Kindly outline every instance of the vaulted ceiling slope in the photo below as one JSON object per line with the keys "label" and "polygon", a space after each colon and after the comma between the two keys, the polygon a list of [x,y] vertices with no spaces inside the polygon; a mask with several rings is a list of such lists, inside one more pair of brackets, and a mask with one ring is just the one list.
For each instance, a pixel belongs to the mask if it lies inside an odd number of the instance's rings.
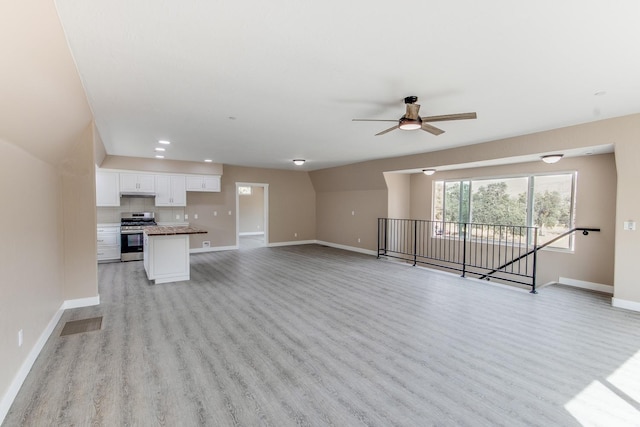
{"label": "vaulted ceiling slope", "polygon": [[[407,0],[403,2],[353,0],[348,2],[281,0],[272,1],[124,0],[56,0],[57,9],[108,154],[152,158],[157,139],[173,141],[164,156],[169,159],[201,161],[208,157],[215,162],[256,167],[293,168],[291,159],[305,158],[307,171],[367,160],[440,150],[640,112],[640,55],[636,54],[640,31],[640,2],[634,0],[543,1],[526,3],[505,0],[441,2],[430,0]],[[353,122],[352,118],[399,119],[405,111],[403,97],[417,95],[423,116],[477,111],[478,119],[437,123],[446,132],[438,137],[421,131],[396,131],[380,136],[373,136],[394,123]]]}
{"label": "vaulted ceiling slope", "polygon": [[57,164],[69,153],[81,133],[86,130],[92,119],[91,112],[53,2],[52,0],[29,0],[25,1],[0,1],[0,103],[0,139],[20,147],[34,156],[48,163]]}

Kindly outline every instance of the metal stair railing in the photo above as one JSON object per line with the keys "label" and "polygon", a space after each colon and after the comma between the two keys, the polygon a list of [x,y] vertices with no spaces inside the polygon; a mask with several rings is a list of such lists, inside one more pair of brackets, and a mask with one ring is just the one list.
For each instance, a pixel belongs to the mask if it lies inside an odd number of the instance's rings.
{"label": "metal stair railing", "polygon": [[[443,221],[378,218],[378,258],[381,256],[401,259],[414,265],[422,264],[461,272],[464,278],[468,273],[487,280],[493,279],[531,286],[531,293],[537,293],[536,286],[537,255],[538,251],[571,234],[581,230],[585,236],[592,232],[599,232],[600,228],[590,227],[576,227],[557,236],[541,245],[537,245],[537,227],[515,226],[447,222]],[[532,255],[532,261],[527,260]]]}
{"label": "metal stair railing", "polygon": [[[479,279],[489,279],[491,275],[496,273],[514,263],[517,262],[526,257],[536,253],[541,249],[577,231],[582,231],[583,235],[587,235],[591,232],[598,232],[602,231],[598,228],[576,227],[548,241],[541,245],[535,247],[531,250],[524,254],[500,266],[481,276]],[[535,289],[535,281],[534,279],[531,293],[538,293]],[[534,276],[535,274],[535,265],[534,267]]]}

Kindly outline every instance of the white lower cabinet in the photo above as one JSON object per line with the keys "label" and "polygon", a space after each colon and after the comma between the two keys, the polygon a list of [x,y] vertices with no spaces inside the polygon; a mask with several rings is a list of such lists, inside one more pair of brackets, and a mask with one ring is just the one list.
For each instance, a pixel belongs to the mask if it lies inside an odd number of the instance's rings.
{"label": "white lower cabinet", "polygon": [[115,261],[119,261],[121,256],[120,226],[114,225],[97,226],[97,258],[98,262]]}

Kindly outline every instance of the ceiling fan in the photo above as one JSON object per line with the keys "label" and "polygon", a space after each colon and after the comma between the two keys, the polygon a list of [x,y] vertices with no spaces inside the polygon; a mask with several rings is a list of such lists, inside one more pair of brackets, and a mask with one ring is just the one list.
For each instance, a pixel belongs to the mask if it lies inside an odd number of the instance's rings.
{"label": "ceiling fan", "polygon": [[427,123],[429,122],[448,121],[456,120],[477,119],[476,112],[420,117],[419,114],[420,105],[416,104],[418,96],[409,96],[403,99],[406,105],[406,113],[399,120],[369,119],[352,119],[352,121],[373,121],[398,122],[398,124],[390,128],[384,130],[376,134],[376,136],[385,134],[396,129],[409,130],[414,130],[421,129],[436,136],[444,133],[444,130],[438,128]]}

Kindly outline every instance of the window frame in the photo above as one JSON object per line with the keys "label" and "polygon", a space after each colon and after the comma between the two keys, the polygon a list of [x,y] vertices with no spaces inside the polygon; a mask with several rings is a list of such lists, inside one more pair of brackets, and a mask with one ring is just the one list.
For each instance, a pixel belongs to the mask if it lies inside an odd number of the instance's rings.
{"label": "window frame", "polygon": [[[460,223],[468,222],[472,217],[472,208],[473,181],[495,181],[519,178],[527,178],[527,189],[526,224],[522,225],[533,228],[534,218],[535,190],[535,178],[538,177],[562,175],[567,175],[571,176],[571,192],[569,204],[569,230],[576,227],[576,205],[578,172],[575,170],[565,171],[553,171],[538,173],[515,174],[482,176],[476,177],[468,177],[445,179],[434,179],[432,182],[432,196],[431,217],[433,222],[446,222],[446,193],[447,183],[459,183],[460,193],[458,204],[459,208],[458,217]],[[547,246],[545,249],[563,252],[575,252],[575,239],[573,234],[568,236],[568,247]],[[436,219],[437,186],[441,182],[442,215],[442,219]],[[462,211],[465,204],[462,200],[464,183],[468,183],[467,190],[464,195],[467,200],[468,211],[465,215]],[[467,221],[461,220],[466,217]]]}

